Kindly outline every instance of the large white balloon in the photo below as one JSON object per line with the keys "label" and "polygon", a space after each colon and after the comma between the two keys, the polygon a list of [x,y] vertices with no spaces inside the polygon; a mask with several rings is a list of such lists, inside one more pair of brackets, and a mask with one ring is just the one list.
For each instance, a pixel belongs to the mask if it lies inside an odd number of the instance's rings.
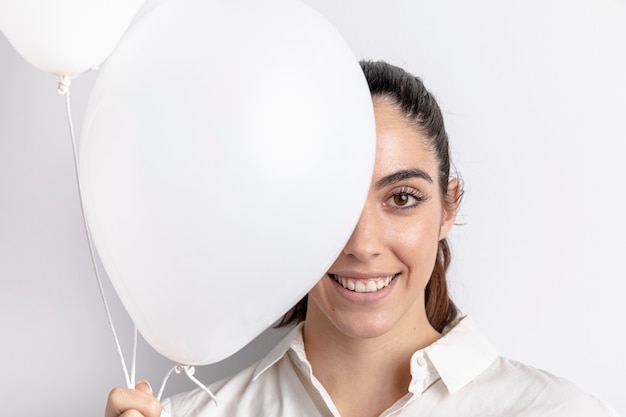
{"label": "large white balloon", "polygon": [[102,63],[114,48],[142,4],[144,0],[0,0],[0,29],[18,52],[36,68],[52,74],[74,76]]}
{"label": "large white balloon", "polygon": [[86,215],[99,255],[120,298],[145,339],[162,355],[182,364],[208,364],[224,359],[240,349],[294,305],[325,273],[347,241],[359,217],[371,179],[376,144],[372,101],[359,65],[341,36],[316,12],[297,0],[240,1],[172,0],[163,2],[134,23],[101,70],[86,111],[80,153],[80,170]]}

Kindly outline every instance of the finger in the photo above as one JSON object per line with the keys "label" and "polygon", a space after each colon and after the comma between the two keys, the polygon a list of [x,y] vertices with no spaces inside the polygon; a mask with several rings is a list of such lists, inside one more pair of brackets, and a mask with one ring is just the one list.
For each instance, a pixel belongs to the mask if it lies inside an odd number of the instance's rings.
{"label": "finger", "polygon": [[146,417],[138,411],[136,410],[127,410],[122,414],[118,417]]}
{"label": "finger", "polygon": [[[163,408],[161,404],[151,393],[136,389],[116,388],[111,391],[108,398],[105,416],[109,417],[127,416],[159,417]],[[147,390],[150,388],[146,385],[141,383],[141,388]],[[139,414],[135,414],[131,410],[136,410]]]}
{"label": "finger", "polygon": [[150,383],[146,380],[141,380],[136,384],[135,389],[152,395],[153,393]]}
{"label": "finger", "polygon": [[[136,410],[127,410],[127,411],[120,415],[119,417],[146,417],[138,411]],[[164,410],[163,409],[159,417],[170,417],[168,413]]]}

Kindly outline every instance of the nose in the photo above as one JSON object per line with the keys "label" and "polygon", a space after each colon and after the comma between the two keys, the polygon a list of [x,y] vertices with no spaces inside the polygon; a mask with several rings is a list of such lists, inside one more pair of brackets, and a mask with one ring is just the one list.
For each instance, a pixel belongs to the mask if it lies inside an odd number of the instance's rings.
{"label": "nose", "polygon": [[381,214],[377,212],[376,207],[366,204],[362,212],[358,222],[352,234],[343,251],[344,254],[353,256],[361,262],[366,262],[374,258],[378,255],[382,253],[384,246],[384,226],[382,221]]}

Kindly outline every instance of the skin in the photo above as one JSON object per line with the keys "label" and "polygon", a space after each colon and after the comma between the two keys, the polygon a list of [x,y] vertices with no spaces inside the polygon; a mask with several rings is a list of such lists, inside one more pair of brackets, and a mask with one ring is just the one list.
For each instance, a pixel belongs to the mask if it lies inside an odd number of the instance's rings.
{"label": "skin", "polygon": [[[327,390],[342,416],[377,416],[408,392],[410,378],[409,359],[414,352],[431,344],[440,337],[427,320],[423,293],[434,267],[439,240],[445,238],[454,223],[456,212],[445,205],[438,183],[438,163],[421,132],[406,123],[401,113],[387,100],[379,99],[374,102],[377,130],[377,147],[373,179],[363,212],[350,240],[325,277],[311,290],[304,330],[305,347],[315,375]],[[373,293],[357,294],[342,287],[333,279],[335,275],[359,279],[396,276],[388,287]],[[458,193],[458,181],[450,181],[448,193]]]}
{"label": "skin", "polygon": [[151,387],[148,381],[142,380],[136,384],[135,389],[123,388],[116,388],[111,391],[109,395],[105,411],[105,417],[160,417],[163,408],[161,404],[153,395]]}
{"label": "skin", "polygon": [[[424,290],[434,267],[439,240],[445,238],[455,221],[456,209],[446,205],[438,183],[438,163],[421,132],[408,124],[395,106],[385,99],[374,99],[374,106],[377,129],[377,145],[374,173],[364,209],[353,233],[343,251],[328,272],[310,292],[304,337],[306,351],[316,377],[326,389],[343,417],[360,417],[377,416],[408,392],[410,373],[409,363],[412,353],[435,342],[441,336],[428,322],[425,311]],[[115,388],[109,396],[105,417],[159,417],[163,406],[152,396],[149,384],[142,380],[135,389]],[[359,281],[390,276],[395,277],[387,287],[375,292],[358,294],[343,288],[333,278],[336,274]],[[446,192],[454,198],[459,193],[458,182],[452,179]]]}

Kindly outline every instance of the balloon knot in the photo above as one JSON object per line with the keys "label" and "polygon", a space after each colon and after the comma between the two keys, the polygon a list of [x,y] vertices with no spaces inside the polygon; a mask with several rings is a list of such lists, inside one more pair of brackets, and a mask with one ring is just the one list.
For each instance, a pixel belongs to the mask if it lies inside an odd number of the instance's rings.
{"label": "balloon knot", "polygon": [[214,394],[201,382],[192,375],[195,373],[195,367],[190,365],[181,364],[179,363],[174,366],[166,375],[159,391],[156,398],[160,400],[164,390],[166,384],[172,372],[176,372],[178,374],[184,373],[188,378],[200,388],[208,394],[217,406],[217,400]]}
{"label": "balloon knot", "polygon": [[65,75],[63,75],[60,79],[57,88],[57,93],[60,95],[65,95],[69,90],[71,84],[71,80],[69,76]]}
{"label": "balloon knot", "polygon": [[190,365],[178,364],[177,364],[175,368],[175,373],[179,374],[183,372],[188,375],[194,375],[195,371],[195,367]]}

